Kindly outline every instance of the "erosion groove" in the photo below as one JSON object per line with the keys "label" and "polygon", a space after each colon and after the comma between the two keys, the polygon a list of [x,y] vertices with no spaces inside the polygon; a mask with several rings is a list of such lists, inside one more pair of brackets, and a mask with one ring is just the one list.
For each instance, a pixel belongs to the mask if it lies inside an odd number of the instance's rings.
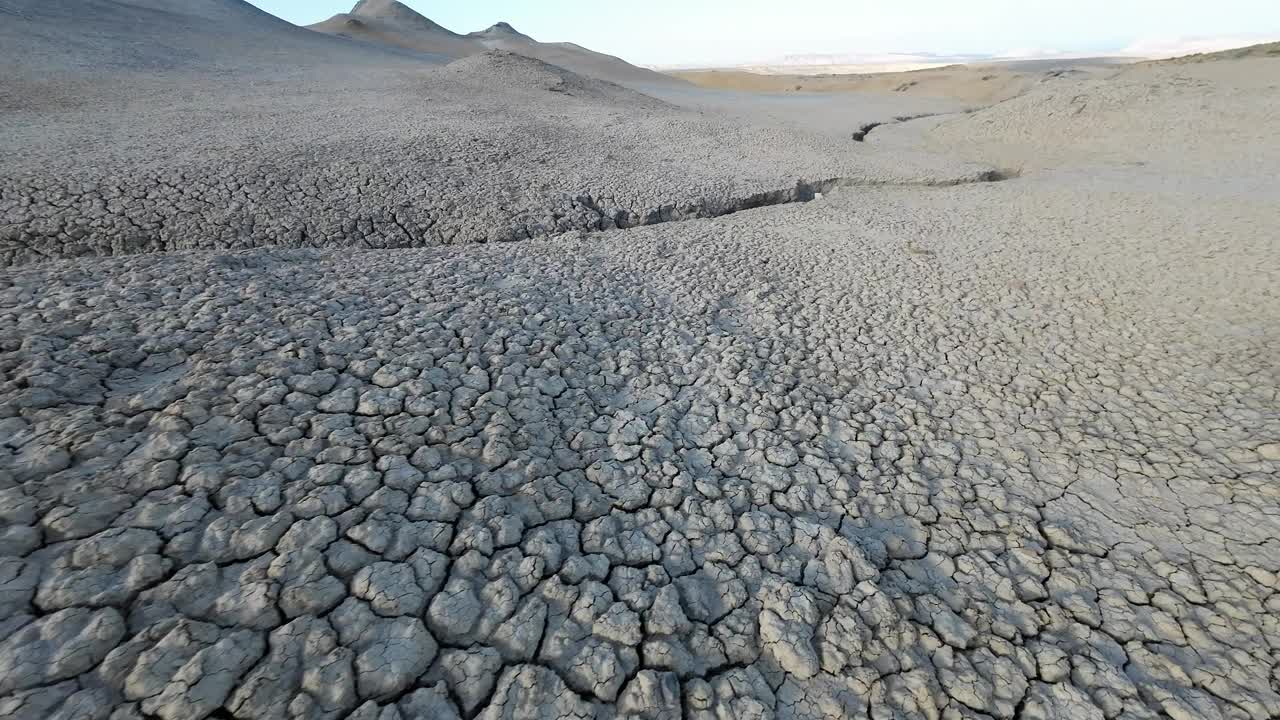
{"label": "erosion groove", "polygon": [[[670,203],[638,211],[614,206],[591,194],[564,197],[556,207],[533,211],[464,233],[416,202],[408,202],[353,216],[295,214],[297,210],[278,211],[274,205],[244,205],[238,210],[218,207],[218,201],[185,195],[171,199],[158,211],[153,203],[133,204],[119,203],[111,188],[77,189],[81,194],[75,196],[71,187],[36,186],[0,196],[0,207],[9,222],[0,227],[0,267],[82,256],[108,256],[184,250],[229,250],[268,246],[302,248],[403,248],[534,239],[572,232],[594,232],[717,217],[758,208],[810,201],[837,188],[888,186],[947,186],[1004,179],[996,170],[977,170],[964,177],[910,181],[839,178],[796,182],[794,186],[719,200],[703,198],[683,203]],[[151,198],[174,192],[173,185],[161,183],[134,192]],[[259,225],[265,220],[275,230],[264,234]],[[32,207],[44,207],[40,218]]]}
{"label": "erosion groove", "polygon": [[856,142],[865,142],[868,135],[875,129],[888,125],[899,124],[929,117],[937,117],[947,113],[921,113],[921,114],[898,116],[894,118],[891,122],[875,122],[864,124],[852,134],[852,139]]}

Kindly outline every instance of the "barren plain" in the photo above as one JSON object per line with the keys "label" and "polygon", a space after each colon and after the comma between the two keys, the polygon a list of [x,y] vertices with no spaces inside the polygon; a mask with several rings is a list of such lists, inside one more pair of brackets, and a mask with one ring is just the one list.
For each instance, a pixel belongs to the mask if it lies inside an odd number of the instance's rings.
{"label": "barren plain", "polygon": [[1025,77],[1007,98],[859,91],[785,94],[701,89],[574,46],[509,38],[509,25],[458,36],[388,0],[366,0],[316,33],[275,19],[237,0],[0,0],[0,717],[33,720],[831,719],[1262,720],[1280,717],[1280,185],[1280,60],[1264,54]]}

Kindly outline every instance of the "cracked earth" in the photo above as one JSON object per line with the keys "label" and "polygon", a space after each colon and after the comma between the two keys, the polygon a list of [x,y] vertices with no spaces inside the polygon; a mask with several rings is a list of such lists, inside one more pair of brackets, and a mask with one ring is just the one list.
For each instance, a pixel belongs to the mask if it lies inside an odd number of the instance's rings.
{"label": "cracked earth", "polygon": [[[335,142],[330,195],[295,192],[276,181],[313,161],[285,145],[224,215],[182,209],[223,197],[199,181],[142,187],[133,203],[97,196],[125,175],[106,160],[154,141],[192,154],[129,160],[191,181],[218,171],[199,152],[224,141],[244,164],[264,148],[238,146],[247,124],[215,129],[212,141],[113,126],[120,145],[88,152],[72,170],[32,137],[71,138],[85,108],[32,126],[33,109],[0,113],[23,152],[3,158],[5,270],[0,271],[0,717],[33,720],[831,719],[1254,720],[1280,718],[1280,302],[1274,185],[1276,100],[1268,60],[1138,71],[1113,79],[1044,87],[991,109],[912,120],[892,105],[814,118],[764,116],[747,96],[694,103],[695,91],[652,88],[640,111],[619,102],[628,91],[502,54],[411,76],[454,113],[456,75],[514,73],[520,86],[478,95],[464,127],[390,133],[420,108],[387,100],[408,71],[373,77],[380,135],[357,147]],[[308,89],[243,113],[303,113],[263,131],[313,143],[320,117],[356,117],[363,104],[307,105]],[[615,112],[620,127],[597,139],[501,108],[506,93],[576,116],[584,128]],[[686,185],[662,186],[663,149],[646,146],[673,128],[699,142],[698,164],[675,166]],[[1201,115],[1167,136],[1152,129],[1202,103],[1207,91],[1248,123]],[[391,161],[408,146],[460,157],[456,176]],[[466,206],[430,227],[460,227],[457,237],[416,236],[410,209]],[[474,194],[527,170],[539,179],[519,201]],[[464,244],[541,212],[551,224],[518,224],[520,242]],[[523,126],[524,159],[474,150],[509,135]],[[84,202],[54,202],[28,188],[47,181],[77,189]],[[1034,123],[1059,124],[1052,153],[1026,145]],[[628,160],[592,165],[595,151],[629,136]],[[738,141],[787,140],[742,158]],[[1268,143],[1231,149],[1243,126]],[[734,101],[734,117],[706,109]],[[856,145],[849,133],[880,123]]]}

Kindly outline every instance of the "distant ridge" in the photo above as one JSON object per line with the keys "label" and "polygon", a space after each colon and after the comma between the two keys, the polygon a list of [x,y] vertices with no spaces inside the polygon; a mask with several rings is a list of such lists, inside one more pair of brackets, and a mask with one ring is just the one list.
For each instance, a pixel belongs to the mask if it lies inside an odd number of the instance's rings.
{"label": "distant ridge", "polygon": [[519,31],[507,22],[498,22],[484,30],[461,35],[439,25],[397,0],[361,0],[351,10],[307,27],[322,33],[458,59],[494,50],[511,52],[564,68],[580,75],[626,84],[671,84],[684,82],[666,75],[630,64],[618,57],[596,52],[572,43],[543,43]]}
{"label": "distant ridge", "polygon": [[1214,52],[1195,54],[1153,61],[1152,64],[1189,64],[1227,60],[1254,58],[1280,58],[1280,42],[1272,42]]}

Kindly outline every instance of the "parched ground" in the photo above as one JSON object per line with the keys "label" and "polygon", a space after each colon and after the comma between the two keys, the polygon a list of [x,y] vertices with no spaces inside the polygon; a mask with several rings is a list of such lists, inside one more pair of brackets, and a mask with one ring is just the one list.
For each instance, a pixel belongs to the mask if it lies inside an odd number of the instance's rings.
{"label": "parched ground", "polygon": [[[7,273],[2,298],[5,451],[2,704],[8,715],[38,718],[78,709],[120,717],[669,717],[1268,718],[1279,714],[1280,551],[1274,318],[1233,322],[1225,311],[1191,325],[1182,313],[1149,308],[1155,275],[1096,252],[1106,237],[1043,210],[1058,195],[1002,184],[949,189],[838,191],[823,202],[571,240],[405,251],[180,254],[32,267]],[[1055,256],[1050,264],[982,221],[1007,208],[1041,208],[1028,227]],[[1204,304],[1235,291],[1209,282],[1175,297]],[[1246,252],[1203,268],[1219,280],[1236,264],[1269,260]]]}
{"label": "parched ground", "polygon": [[[1109,81],[1062,79],[980,112],[899,122],[884,100],[803,103],[668,89],[659,99],[499,53],[439,67],[402,55],[334,70],[326,88],[304,69],[252,87],[220,123],[216,107],[246,70],[207,74],[207,94],[175,98],[165,77],[119,76],[84,106],[68,79],[24,76],[52,106],[1,107],[4,239],[42,237],[35,257],[11,248],[0,273],[0,717],[27,720],[831,719],[1262,720],[1280,717],[1280,253],[1276,245],[1274,85],[1267,59],[1130,70]],[[21,189],[36,176],[70,185],[121,167],[148,167],[173,181],[118,171],[119,195],[78,203]],[[420,237],[404,208],[437,208],[477,236]],[[552,219],[519,242],[458,244],[536,213]],[[115,244],[139,207],[160,230],[154,245]],[[607,198],[625,195],[658,216],[618,223]],[[182,0],[215,20],[241,5]],[[65,245],[50,228],[84,227]],[[860,143],[845,134],[879,120]],[[677,152],[655,139],[691,137]]]}

